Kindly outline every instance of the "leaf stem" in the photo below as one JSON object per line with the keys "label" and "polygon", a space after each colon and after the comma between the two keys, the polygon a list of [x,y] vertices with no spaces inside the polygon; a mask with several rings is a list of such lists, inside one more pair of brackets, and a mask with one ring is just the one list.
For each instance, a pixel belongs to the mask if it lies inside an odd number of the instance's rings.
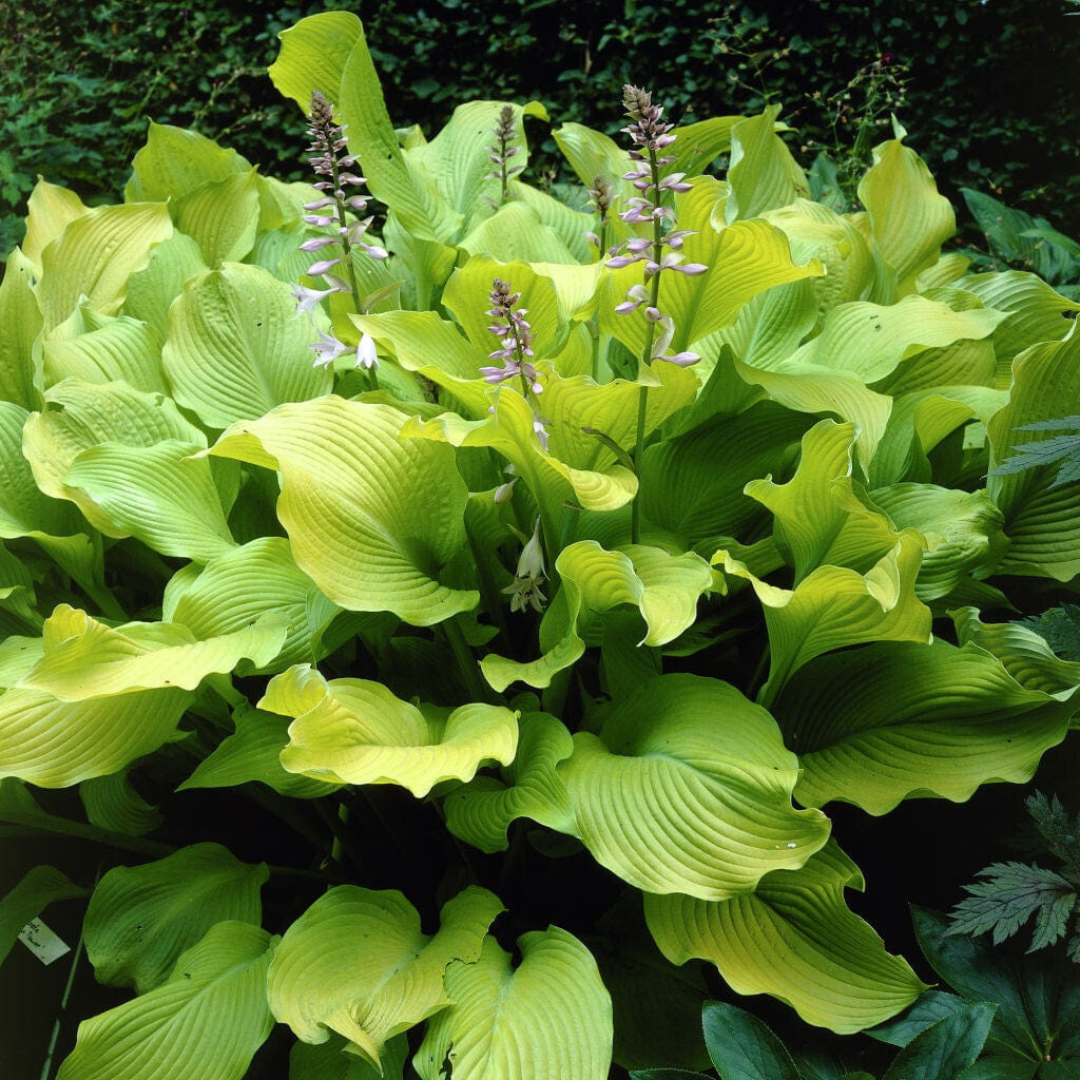
{"label": "leaf stem", "polygon": [[483,678],[478,664],[455,615],[441,624],[444,635],[453,653],[471,700],[496,704],[500,701],[498,696],[487,684]]}

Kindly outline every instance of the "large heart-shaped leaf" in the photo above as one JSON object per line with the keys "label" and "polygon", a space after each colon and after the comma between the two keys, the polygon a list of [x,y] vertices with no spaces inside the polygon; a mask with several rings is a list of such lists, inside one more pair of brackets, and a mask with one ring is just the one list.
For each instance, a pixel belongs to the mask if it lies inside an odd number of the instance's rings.
{"label": "large heart-shaped leaf", "polygon": [[209,1080],[243,1080],[253,1056],[273,1028],[273,1018],[266,1004],[265,980],[274,940],[258,926],[228,920],[212,927],[200,942],[181,955],[167,983],[142,996],[80,1024],[76,1047],[59,1070],[57,1080]]}
{"label": "large heart-shaped leaf", "polygon": [[294,563],[288,540],[280,537],[262,537],[210,560],[197,575],[182,571],[167,585],[162,608],[162,619],[187,626],[199,639],[234,633],[267,613],[277,613],[287,621],[288,629],[284,646],[266,670],[280,671],[296,663],[316,661],[322,657],[321,637],[340,609],[324,596],[309,576]]}
{"label": "large heart-shaped leaf", "polygon": [[931,644],[880,641],[862,648],[820,657],[795,674],[772,706],[788,744],[799,752],[803,773],[796,790],[802,804],[820,806],[835,798],[854,803],[873,814],[885,814],[907,797],[933,795],[963,802],[983,783],[991,781],[1025,782],[1034,772],[1042,753],[1065,737],[1071,706],[1039,688],[1019,683],[995,657],[972,643],[959,648],[937,639]]}
{"label": "large heart-shaped leaf", "polygon": [[955,216],[949,200],[941,196],[926,164],[897,137],[874,148],[874,164],[859,183],[858,194],[868,213],[874,248],[884,264],[886,274],[879,285],[882,300],[888,302],[913,290],[915,276],[938,260],[941,245],[955,233]]}
{"label": "large heart-shaped leaf", "polygon": [[272,612],[234,632],[199,641],[189,630],[176,624],[132,622],[115,629],[64,603],[46,620],[43,629],[44,655],[21,679],[18,687],[49,693],[61,701],[75,702],[167,687],[194,690],[209,674],[230,672],[244,656],[264,664],[280,650],[286,630],[282,616]]}
{"label": "large heart-shaped leaf", "polygon": [[70,221],[61,237],[46,247],[42,254],[43,271],[38,287],[38,297],[47,333],[67,319],[84,297],[95,310],[105,314],[115,314],[123,303],[128,277],[146,265],[152,246],[172,236],[173,227],[165,203],[146,202],[94,208]]}
{"label": "large heart-shaped leaf", "polygon": [[33,346],[44,323],[31,283],[34,264],[17,248],[8,257],[3,278],[0,282],[0,324],[5,328],[0,340],[0,401],[12,402],[29,410],[39,405],[43,381],[40,357],[35,357]]}
{"label": "large heart-shaped leaf", "polygon": [[858,868],[832,843],[797,870],[777,870],[762,878],[754,891],[711,903],[685,895],[645,896],[646,920],[662,952],[675,964],[697,957],[713,962],[732,989],[741,994],[767,993],[791,1005],[804,1021],[842,1033],[857,1032],[891,1017],[912,1002],[925,987],[903,959],[886,952],[878,934],[847,908],[843,895],[845,887],[864,887]]}
{"label": "large heart-shaped leaf", "polygon": [[599,862],[638,888],[655,893],[681,893],[707,900],[718,900],[749,891],[770,869],[799,867],[828,840],[829,823],[822,813],[793,809],[790,797],[799,773],[796,757],[785,749],[772,717],[725,682],[696,676],[672,674],[655,678],[607,709],[599,737],[582,731],[574,736],[574,754],[557,769],[568,790],[580,837]]}
{"label": "large heart-shaped leaf", "polygon": [[240,705],[233,714],[234,729],[176,790],[203,788],[236,787],[252,781],[262,782],[279,793],[294,798],[319,798],[335,790],[340,786],[286,771],[280,762],[280,754],[289,742],[288,729],[290,718],[273,715],[246,705]]}
{"label": "large heart-shaped leaf", "polygon": [[769,479],[753,480],[746,485],[746,494],[768,508],[774,516],[773,534],[778,547],[795,569],[796,584],[819,566],[847,567],[864,573],[896,545],[900,537],[887,517],[870,505],[852,477],[856,431],[853,424],[837,424],[828,420],[819,422],[803,436],[800,464],[792,480],[780,486]]}
{"label": "large heart-shaped leaf", "polygon": [[239,419],[260,417],[279,403],[308,400],[330,392],[333,376],[329,369],[312,367],[313,355],[308,346],[318,338],[308,319],[297,318],[296,302],[288,286],[260,267],[230,264],[192,279],[170,309],[168,338],[163,351],[163,362],[178,403],[196,413],[208,427],[223,428]]}
{"label": "large heart-shaped leaf", "polygon": [[150,392],[165,393],[168,388],[160,363],[162,337],[152,326],[127,316],[114,317],[101,315],[84,302],[76,310],[76,315],[68,324],[74,336],[54,339],[42,344],[46,382],[51,385],[65,378],[79,379],[92,383],[123,381],[136,389]]}
{"label": "large heart-shaped leaf", "polygon": [[832,565],[821,565],[790,590],[766,583],[726,552],[718,552],[713,562],[722,562],[726,573],[749,580],[763,606],[771,650],[769,677],[758,698],[768,705],[796,671],[816,656],[852,645],[880,641],[928,642],[931,637],[931,611],[916,597],[914,589],[923,549],[923,538],[910,529],[900,534],[897,544],[864,573]]}
{"label": "large heart-shaped leaf", "polygon": [[555,767],[573,753],[572,737],[564,725],[550,714],[523,713],[519,718],[520,738],[514,760],[502,771],[506,782],[487,776],[478,777],[449,794],[444,803],[447,828],[455,835],[488,853],[507,850],[508,845],[507,830],[515,819],[526,817],[566,834],[576,834],[576,825],[568,793]]}
{"label": "large heart-shaped leaf", "polygon": [[377,891],[346,885],[329,890],[292,924],[279,945],[267,980],[267,996],[275,1018],[289,1025],[300,1040],[311,1043],[325,1043],[333,1030],[350,1041],[352,1051],[378,1066],[385,1041],[451,1004],[453,989],[444,985],[444,972],[455,960],[471,966],[478,959],[487,928],[503,908],[496,895],[472,885],[442,907],[440,929],[430,937],[421,931],[419,914],[402,894],[396,891]]}
{"label": "large heart-shaped leaf", "polygon": [[572,1077],[576,1080],[606,1080],[611,1058],[612,1004],[590,952],[565,930],[554,927],[524,934],[517,940],[522,960],[515,971],[511,966],[511,957],[489,936],[478,962],[451,964],[445,975],[446,991],[453,1004],[432,1019],[413,1063],[422,1080],[440,1080],[449,1059],[455,1080],[517,1080],[526,1061],[534,1077]]}
{"label": "large heart-shaped leaf", "polygon": [[266,864],[249,865],[240,861],[218,844],[204,843],[186,847],[163,859],[135,867],[117,867],[107,872],[98,883],[88,909],[84,929],[87,952],[98,980],[106,985],[133,986],[140,995],[164,983],[181,953],[195,945],[216,924],[229,919],[258,926],[261,920],[260,888],[269,879]]}
{"label": "large heart-shaped leaf", "polygon": [[516,714],[503,707],[483,704],[466,704],[452,711],[429,707],[424,711],[394,696],[383,684],[359,679],[326,680],[308,665],[299,665],[271,680],[259,708],[296,718],[289,729],[290,744],[281,753],[281,764],[289,771],[333,783],[392,783],[405,787],[420,799],[436,784],[447,779],[470,780],[483,762],[495,759],[505,765],[513,761],[518,737]]}
{"label": "large heart-shaped leaf", "polygon": [[405,416],[387,405],[353,402],[332,396],[280,406],[260,419],[234,423],[208,452],[279,470],[282,482],[277,514],[289,534],[294,559],[332,602],[353,611],[391,611],[414,625],[429,626],[475,606],[479,593],[444,582],[449,564],[460,557],[465,545],[463,514],[468,494],[449,447],[425,440],[398,441]]}
{"label": "large heart-shaped leaf", "polygon": [[991,467],[986,489],[1005,516],[1004,532],[1011,541],[996,571],[1000,573],[1045,576],[1068,582],[1080,569],[1080,484],[1054,485],[1057,469],[1051,464],[1002,475],[994,471],[1020,446],[1027,448],[1054,435],[1050,430],[1021,430],[1029,425],[1080,413],[1080,335],[1074,330],[1065,341],[1033,346],[1015,359],[1009,404],[986,425],[991,447]]}

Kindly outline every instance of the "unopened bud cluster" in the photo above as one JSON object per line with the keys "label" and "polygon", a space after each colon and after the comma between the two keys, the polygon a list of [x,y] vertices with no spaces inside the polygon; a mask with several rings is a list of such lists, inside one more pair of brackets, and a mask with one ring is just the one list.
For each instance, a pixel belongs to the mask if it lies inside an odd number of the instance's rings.
{"label": "unopened bud cluster", "polygon": [[547,420],[539,414],[537,396],[544,390],[531,359],[534,355],[532,345],[533,337],[530,325],[525,318],[527,309],[514,309],[522,294],[513,291],[509,283],[496,277],[489,298],[491,306],[485,313],[495,321],[487,327],[488,331],[501,339],[501,347],[491,352],[489,358],[503,360],[503,366],[481,366],[480,371],[487,383],[497,385],[516,377],[521,379],[522,394],[533,407],[533,428],[543,449],[548,449]]}
{"label": "unopened bud cluster", "polygon": [[518,136],[515,128],[514,111],[512,105],[504,105],[500,110],[496,126],[492,131],[496,138],[496,143],[488,147],[490,161],[498,167],[487,175],[487,179],[499,179],[501,187],[501,201],[510,199],[509,182],[510,177],[522,171],[523,166],[510,166],[508,162],[520,152],[520,147],[512,144],[516,142]]}
{"label": "unopened bud cluster", "polygon": [[676,141],[673,125],[662,120],[663,108],[652,103],[650,92],[628,85],[624,89],[624,108],[631,122],[623,131],[630,136],[635,147],[628,153],[634,167],[622,176],[640,193],[629,200],[627,209],[619,213],[622,220],[631,224],[652,224],[652,235],[648,237],[635,236],[610,251],[606,266],[616,269],[640,262],[644,264],[644,282],[631,287],[624,302],[616,306],[617,313],[628,314],[642,307],[651,328],[648,361],[661,360],[685,366],[695,363],[700,357],[687,351],[665,356],[674,336],[674,321],[658,308],[660,276],[667,270],[694,276],[708,270],[703,264],[685,262],[681,251],[684,239],[694,233],[676,228],[674,207],[665,203],[665,192],[680,193],[692,190],[683,172],[662,173],[676,160],[672,155],[661,153]]}
{"label": "unopened bud cluster", "polygon": [[[332,104],[317,90],[312,93],[308,132],[312,138],[309,162],[320,179],[313,185],[320,197],[305,205],[305,224],[330,230],[323,235],[311,238],[300,244],[300,251],[315,252],[335,247],[330,257],[313,262],[307,272],[311,276],[322,276],[329,286],[321,291],[295,284],[293,291],[297,301],[297,313],[311,313],[320,302],[336,292],[350,293],[358,300],[359,294],[352,263],[352,248],[359,247],[374,259],[386,259],[389,253],[380,246],[367,243],[363,239],[373,220],[371,216],[350,221],[349,215],[365,215],[368,201],[358,190],[366,183],[365,178],[350,171],[356,167],[357,157],[345,153],[347,145],[343,127],[335,122]],[[332,335],[319,330],[320,341],[310,346],[316,353],[315,366],[327,366],[345,353],[355,352],[357,365],[371,370],[378,363],[374,340],[364,334],[358,346],[349,347]],[[345,279],[330,272],[344,262]]]}

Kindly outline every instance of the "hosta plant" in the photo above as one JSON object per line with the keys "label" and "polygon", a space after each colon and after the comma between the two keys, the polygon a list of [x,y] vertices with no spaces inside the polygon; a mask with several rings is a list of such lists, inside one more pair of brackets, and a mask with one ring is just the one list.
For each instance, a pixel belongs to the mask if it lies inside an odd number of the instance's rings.
{"label": "hosta plant", "polygon": [[674,127],[646,89],[627,87],[625,140],[566,123],[552,133],[582,183],[580,200],[557,199],[528,181],[528,126],[548,121],[539,103],[469,101],[436,136],[392,125],[359,20],[329,12],[287,30],[271,79],[310,119],[314,184],[282,184],[196,133],[152,125],[120,204],[87,209],[74,193],[41,181],[0,289],[0,779],[0,819],[19,830],[73,834],[104,853],[99,882],[39,867],[2,901],[3,927],[18,927],[52,901],[87,894],[82,940],[98,981],[132,990],[128,1002],[83,1022],[60,1079],[238,1077],[288,1046],[290,1077],[604,1078],[612,1067],[705,1066],[689,1038],[710,988],[778,997],[807,1022],[847,1034],[879,1024],[909,1006],[926,985],[845,902],[865,882],[827,816],[838,800],[881,816],[912,797],[962,802],[985,783],[1026,781],[1069,729],[1080,672],[1015,615],[1048,606],[1080,570],[1080,489],[1045,466],[1002,476],[994,468],[1018,446],[1047,438],[1039,422],[1080,412],[1079,307],[1027,272],[969,273],[964,258],[944,252],[954,214],[898,128],[860,182],[861,211],[842,215],[809,200],[806,177],[780,137],[777,109]]}

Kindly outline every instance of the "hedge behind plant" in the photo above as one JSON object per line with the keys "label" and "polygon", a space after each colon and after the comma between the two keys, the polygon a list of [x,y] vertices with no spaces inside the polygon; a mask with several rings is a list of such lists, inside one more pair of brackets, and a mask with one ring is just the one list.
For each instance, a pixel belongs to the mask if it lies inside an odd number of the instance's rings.
{"label": "hedge behind plant", "polygon": [[[281,4],[279,0],[253,0],[237,14],[202,0],[183,8],[162,0],[108,0],[93,6],[8,5],[0,31],[0,253],[20,239],[19,213],[37,175],[74,187],[88,201],[102,200],[122,185],[132,153],[144,140],[147,120],[195,127],[280,176],[299,175],[301,119],[277,98],[264,71],[277,51],[276,33],[303,15],[330,8],[360,10],[396,122],[434,132],[446,121],[455,101],[477,97],[543,101],[554,122],[580,121],[602,129],[616,129],[621,85],[629,80],[652,87],[678,120],[757,110],[766,99],[782,103],[799,145],[845,157],[867,115],[883,127],[893,107],[953,202],[961,206],[960,187],[992,191],[1006,202],[1046,216],[1067,233],[1080,230],[1080,144],[1062,134],[1076,129],[1080,106],[1074,75],[1080,58],[1080,19],[1065,18],[1066,0],[961,0],[948,6],[925,0],[898,5],[881,0],[761,0],[720,8],[702,0],[624,1],[622,15],[611,16],[612,7],[559,0],[430,0],[426,3]],[[536,167],[556,167],[551,142]]]}

